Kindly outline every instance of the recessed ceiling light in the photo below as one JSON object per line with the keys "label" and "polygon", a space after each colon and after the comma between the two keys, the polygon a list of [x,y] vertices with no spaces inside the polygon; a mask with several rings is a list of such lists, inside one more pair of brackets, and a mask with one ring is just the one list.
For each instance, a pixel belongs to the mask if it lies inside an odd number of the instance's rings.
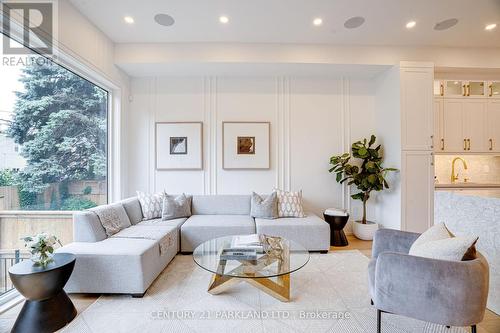
{"label": "recessed ceiling light", "polygon": [[416,25],[416,21],[412,21],[414,20],[410,21],[406,24],[406,28],[410,29],[415,27]]}
{"label": "recessed ceiling light", "polygon": [[225,24],[227,24],[229,22],[229,18],[226,16],[220,16],[219,18],[219,22]]}
{"label": "recessed ceiling light", "polygon": [[322,25],[323,21],[321,18],[316,18],[313,20],[313,24],[316,26],[318,26]]}
{"label": "recessed ceiling light", "polygon": [[175,21],[172,16],[165,14],[158,14],[154,16],[154,18],[155,22],[163,26],[172,26],[175,22]]}
{"label": "recessed ceiling light", "polygon": [[133,17],[129,16],[125,16],[124,19],[125,22],[129,24],[133,24],[135,22]]}
{"label": "recessed ceiling light", "polygon": [[352,29],[360,27],[365,22],[365,18],[363,17],[358,16],[356,17],[352,17],[345,21],[344,26],[345,28]]}
{"label": "recessed ceiling light", "polygon": [[452,19],[447,19],[443,21],[436,23],[434,27],[434,30],[439,31],[441,31],[449,29],[456,25],[458,23],[458,19],[454,18],[450,18]]}
{"label": "recessed ceiling light", "polygon": [[489,24],[485,26],[485,30],[490,31],[496,28],[497,24],[495,23],[491,24]]}

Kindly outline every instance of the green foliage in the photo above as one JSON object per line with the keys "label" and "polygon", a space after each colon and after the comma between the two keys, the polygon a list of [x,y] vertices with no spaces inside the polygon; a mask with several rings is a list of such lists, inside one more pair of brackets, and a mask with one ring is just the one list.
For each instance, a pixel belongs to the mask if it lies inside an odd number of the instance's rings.
{"label": "green foliage", "polygon": [[332,166],[328,171],[332,173],[336,173],[336,181],[340,183],[347,182],[348,185],[355,185],[359,192],[350,196],[354,199],[363,201],[363,214],[362,223],[366,223],[366,204],[372,191],[381,191],[390,188],[385,178],[387,173],[391,171],[397,171],[397,169],[391,168],[384,168],[382,165],[382,157],[380,153],[381,145],[374,146],[376,138],[373,134],[368,142],[366,138],[361,141],[354,142],[351,147],[352,157],[356,158],[361,160],[361,166],[350,164],[351,156],[348,152],[341,155],[330,157],[330,163]]}
{"label": "green foliage", "polygon": [[37,206],[37,195],[36,193],[20,189],[18,193],[19,197],[19,202],[21,209],[26,210],[36,210],[40,207]]}
{"label": "green foliage", "polygon": [[15,177],[16,175],[14,170],[8,169],[2,169],[4,170],[0,170],[0,186],[11,186],[16,185],[15,181]]}
{"label": "green foliage", "polygon": [[61,205],[60,210],[83,210],[95,207],[98,205],[96,203],[90,200],[76,196],[70,196],[70,197],[63,201]]}
{"label": "green foliage", "polygon": [[86,186],[88,187],[85,187],[83,191],[83,195],[90,195],[92,192],[92,187],[90,186]]}
{"label": "green foliage", "polygon": [[107,127],[106,120],[107,98],[105,91],[58,65],[47,63],[41,65],[34,62],[24,68],[20,81],[24,84],[24,92],[18,92],[13,117],[7,132],[16,143],[23,146],[22,155],[27,161],[27,167],[19,173],[19,180],[25,192],[41,193],[49,184],[74,180],[95,179],[103,179],[106,174],[106,135]]}

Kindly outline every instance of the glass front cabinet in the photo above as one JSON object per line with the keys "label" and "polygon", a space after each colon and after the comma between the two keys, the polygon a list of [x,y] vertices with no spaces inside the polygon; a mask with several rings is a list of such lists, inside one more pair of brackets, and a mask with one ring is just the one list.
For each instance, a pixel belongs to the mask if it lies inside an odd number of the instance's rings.
{"label": "glass front cabinet", "polygon": [[480,98],[500,98],[500,81],[469,80],[434,80],[434,96],[438,96],[455,98],[457,97]]}

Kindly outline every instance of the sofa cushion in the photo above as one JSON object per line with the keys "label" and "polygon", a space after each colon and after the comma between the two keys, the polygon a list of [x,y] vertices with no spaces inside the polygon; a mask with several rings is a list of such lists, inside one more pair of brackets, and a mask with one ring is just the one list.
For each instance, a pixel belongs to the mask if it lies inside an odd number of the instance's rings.
{"label": "sofa cushion", "polygon": [[191,216],[191,205],[192,197],[187,195],[183,194],[176,196],[165,194],[163,199],[162,214],[162,220],[170,220],[178,218],[187,217]]}
{"label": "sofa cushion", "polygon": [[140,203],[137,197],[130,197],[132,198],[125,199],[119,202],[123,205],[123,206],[129,218],[132,225],[134,225],[138,223],[143,220],[142,210],[140,204]]}
{"label": "sofa cushion", "polygon": [[129,218],[123,206],[119,203],[100,206],[90,209],[90,211],[94,212],[98,217],[101,223],[105,230],[107,236],[109,237],[115,234],[121,230],[126,228],[131,225]]}
{"label": "sofa cushion", "polygon": [[250,195],[199,195],[193,196],[192,205],[192,215],[250,215]]}
{"label": "sofa cushion", "polygon": [[277,193],[275,192],[265,198],[261,197],[257,193],[253,192],[251,198],[251,216],[255,218],[273,219],[278,218],[278,202]]}
{"label": "sofa cushion", "polygon": [[177,227],[173,226],[146,226],[136,225],[125,229],[112,236],[114,238],[142,239],[148,239],[157,241],[159,245],[160,255],[164,255],[169,253],[169,249],[173,247],[178,251],[178,231]]}
{"label": "sofa cushion", "polygon": [[145,193],[137,190],[137,195],[141,208],[144,221],[145,220],[161,217],[163,201],[163,198],[165,194],[164,192],[154,193]]}
{"label": "sofa cushion", "polygon": [[272,220],[257,218],[255,220],[256,228],[256,232],[260,234],[264,234],[272,236],[279,236],[300,244],[308,250],[311,251],[325,251],[329,250],[330,244],[330,229],[329,224],[317,216],[309,212],[306,217],[300,218],[280,218]]}
{"label": "sofa cushion", "polygon": [[182,218],[179,218],[165,221],[160,218],[153,219],[141,221],[136,225],[143,226],[174,226],[178,228],[188,219],[185,217]]}
{"label": "sofa cushion", "polygon": [[206,241],[216,238],[224,236],[244,234],[255,234],[255,226],[254,219],[247,215],[192,215],[181,227],[181,252],[192,252],[197,246]]}
{"label": "sofa cushion", "polygon": [[83,293],[143,293],[177,253],[177,247],[172,247],[167,255],[160,256],[159,245],[157,241],[146,239],[114,238],[112,237],[99,242],[90,243],[74,242],[56,250],[60,253],[74,253],[77,258],[74,270],[65,288],[66,292]]}

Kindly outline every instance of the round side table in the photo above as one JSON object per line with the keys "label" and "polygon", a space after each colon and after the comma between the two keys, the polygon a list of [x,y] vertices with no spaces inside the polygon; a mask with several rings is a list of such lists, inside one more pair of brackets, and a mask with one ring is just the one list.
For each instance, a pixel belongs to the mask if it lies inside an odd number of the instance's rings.
{"label": "round side table", "polygon": [[343,229],[347,223],[350,215],[344,216],[339,216],[331,215],[324,213],[324,218],[326,222],[330,225],[330,233],[331,231],[330,244],[332,246],[338,246],[340,247],[348,245],[348,241],[344,232]]}
{"label": "round side table", "polygon": [[73,304],[63,289],[70,277],[74,268],[76,257],[72,254],[62,253],[58,253],[53,256],[53,260],[45,266],[35,265],[32,261],[28,259],[9,268],[9,274],[12,282],[15,287],[26,299],[13,327],[11,332],[34,333],[54,332],[63,327],[74,319],[77,313]]}

